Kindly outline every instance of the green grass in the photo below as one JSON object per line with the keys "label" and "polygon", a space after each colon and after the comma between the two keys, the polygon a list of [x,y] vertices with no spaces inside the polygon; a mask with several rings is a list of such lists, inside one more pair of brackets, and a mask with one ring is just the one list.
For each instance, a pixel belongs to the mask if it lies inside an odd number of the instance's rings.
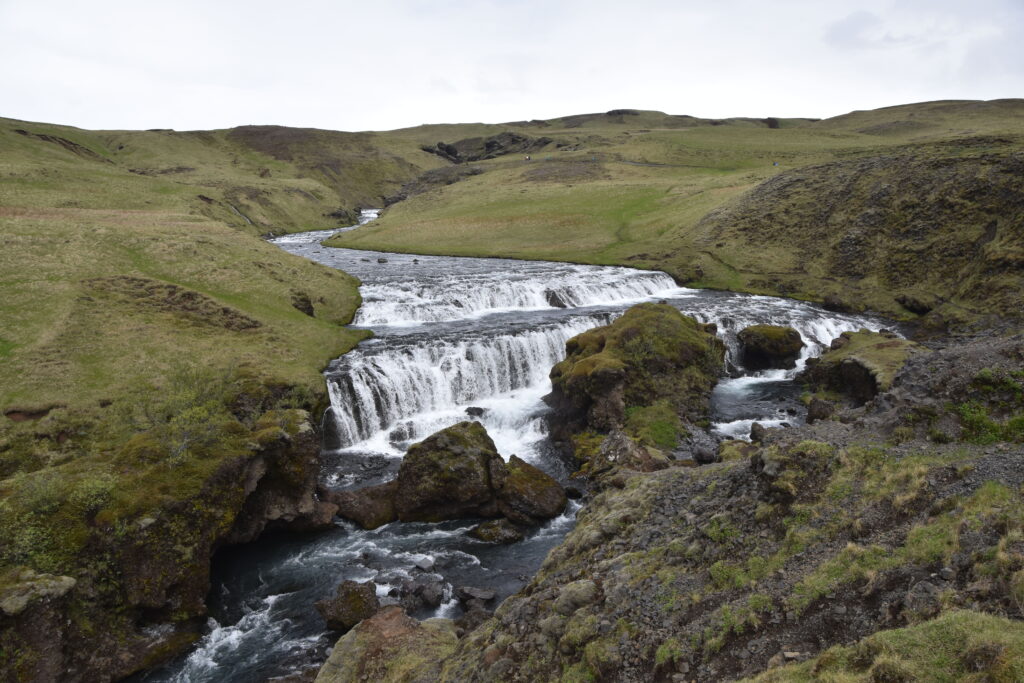
{"label": "green grass", "polygon": [[868,683],[872,681],[934,681],[938,683],[952,683],[958,681],[1016,681],[1024,679],[1024,625],[1019,621],[977,612],[963,610],[949,612],[933,620],[914,626],[878,632],[853,645],[833,647],[812,660],[771,670],[748,680],[759,683],[795,683],[815,681],[826,683]]}
{"label": "green grass", "polygon": [[[614,117],[601,115],[553,120],[543,128],[504,128],[556,141],[528,162],[514,156],[474,163],[485,173],[394,205],[372,226],[334,237],[331,245],[421,253],[514,257],[660,268],[696,285],[821,300],[831,294],[902,319],[914,316],[896,299],[901,293],[936,302],[945,320],[964,323],[989,310],[1013,315],[1024,245],[1006,209],[1020,193],[1008,184],[1014,157],[1024,146],[1024,100],[993,102],[927,103],[852,114],[821,122],[791,121],[776,130],[752,120],[726,120],[722,126],[650,112]],[[880,219],[867,217],[866,242],[872,253],[849,256],[843,238],[855,233],[866,208],[878,207]],[[1000,226],[983,251],[987,266],[962,256],[984,241],[992,219]],[[999,188],[989,196],[968,187],[971,177]],[[796,181],[781,188],[761,184],[779,174]],[[453,142],[460,131],[437,129],[438,138]],[[951,177],[946,170],[954,160],[962,177]],[[880,185],[895,188],[890,197],[877,194]],[[993,172],[992,159],[1008,169]]]}

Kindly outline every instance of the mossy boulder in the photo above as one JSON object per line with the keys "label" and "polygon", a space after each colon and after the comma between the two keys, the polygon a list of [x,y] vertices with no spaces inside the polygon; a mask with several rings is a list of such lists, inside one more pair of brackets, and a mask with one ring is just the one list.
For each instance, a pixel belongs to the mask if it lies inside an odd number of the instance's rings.
{"label": "mossy boulder", "polygon": [[453,622],[445,619],[435,619],[419,622],[407,616],[400,607],[392,606],[382,610],[372,617],[361,622],[339,640],[316,678],[316,683],[355,683],[363,681],[417,681],[440,680],[440,667],[442,660],[454,651],[458,641]]}
{"label": "mossy boulder", "polygon": [[505,465],[490,437],[480,423],[466,421],[445,429],[410,447],[400,466],[395,493],[395,508],[400,521],[429,521],[434,522],[468,516],[496,516],[497,508],[494,494],[495,484],[504,480]]}
{"label": "mossy boulder", "polygon": [[713,335],[712,329],[666,304],[645,303],[632,307],[611,324],[589,330],[569,340],[566,345],[567,357],[550,371],[554,389],[547,399],[555,410],[559,428],[569,433],[555,434],[563,437],[589,430],[604,434],[625,425],[630,409],[646,407],[665,401],[675,414],[693,422],[706,420],[710,393],[720,374],[725,354],[724,344]]}
{"label": "mossy boulder", "polygon": [[523,524],[534,524],[542,520],[555,517],[562,513],[567,503],[565,491],[557,481],[536,467],[513,455],[505,467],[505,476],[500,490],[496,491],[499,512],[512,522]]}
{"label": "mossy boulder", "polygon": [[748,326],[739,332],[738,338],[742,346],[742,364],[750,370],[775,369],[793,369],[805,345],[798,331],[790,327],[763,324]]}
{"label": "mossy boulder", "polygon": [[806,370],[798,377],[814,391],[836,392],[845,396],[856,405],[861,405],[892,386],[894,378],[910,357],[928,350],[916,343],[900,338],[889,332],[875,332],[862,329],[857,332],[845,332],[832,342],[830,349],[816,359],[809,359]]}
{"label": "mossy boulder", "polygon": [[376,586],[374,582],[370,581],[362,583],[346,580],[337,586],[336,595],[332,598],[319,601],[314,604],[317,610],[331,629],[347,631],[363,620],[372,617],[380,609],[380,604],[376,594]]}
{"label": "mossy boulder", "polygon": [[532,525],[561,514],[567,503],[565,491],[555,479],[514,455],[505,463],[483,426],[476,422],[462,422],[440,431],[410,448],[400,466],[398,476],[394,481],[360,490],[323,493],[327,500],[338,506],[340,515],[353,520],[368,529],[396,520],[437,522],[468,517],[505,517],[515,524]]}
{"label": "mossy boulder", "polygon": [[639,472],[648,472],[667,468],[670,460],[663,452],[650,446],[646,446],[619,430],[613,430],[601,443],[595,455],[591,456],[585,465],[584,470],[588,475],[602,479],[608,479],[613,474],[622,470],[629,470]]}

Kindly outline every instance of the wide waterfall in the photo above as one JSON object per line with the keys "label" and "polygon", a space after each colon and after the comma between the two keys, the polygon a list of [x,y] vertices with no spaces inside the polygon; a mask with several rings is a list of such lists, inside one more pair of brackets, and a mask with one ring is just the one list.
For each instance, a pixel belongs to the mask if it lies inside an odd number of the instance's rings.
{"label": "wide waterfall", "polygon": [[[505,458],[515,453],[565,480],[546,432],[544,394],[550,391],[548,372],[563,357],[566,340],[583,330],[612,321],[634,302],[663,300],[700,320],[716,324],[736,371],[721,380],[712,397],[713,429],[722,436],[745,438],[753,421],[782,426],[800,423],[803,409],[793,374],[842,331],[882,325],[869,317],[837,314],[809,304],[782,299],[680,288],[665,274],[627,269],[493,259],[464,259],[376,253],[321,247],[325,233],[304,233],[274,240],[280,247],[361,278],[364,303],[356,322],[372,328],[376,336],[331,364],[326,374],[332,406],[325,419],[335,426],[336,448],[326,452],[322,483],[327,487],[362,486],[392,478],[407,445],[460,420],[481,420]],[[340,519],[333,530],[314,536],[271,538],[217,555],[208,629],[193,651],[167,667],[145,674],[143,681],[240,682],[296,674],[323,661],[338,635],[329,631],[311,605],[334,591],[340,580],[374,581],[382,598],[411,580],[432,576],[444,583],[447,596],[458,585],[486,586],[496,591],[500,600],[521,588],[574,523],[575,503],[565,513],[512,546],[492,546],[465,535],[475,521],[391,524],[368,532]],[[791,325],[808,343],[796,369],[744,373],[738,362],[737,332],[755,322]],[[414,616],[458,616],[457,602],[449,601]],[[434,567],[426,574],[417,564]]]}
{"label": "wide waterfall", "polygon": [[418,322],[435,322],[452,321],[504,311],[526,311],[556,308],[577,308],[596,305],[624,304],[670,294],[679,290],[671,278],[664,273],[639,271],[623,268],[596,268],[584,266],[564,266],[540,279],[526,269],[511,273],[505,272],[497,279],[492,272],[469,275],[443,275],[420,279],[364,285],[361,290],[364,302],[356,318],[356,324],[365,326],[402,325]]}
{"label": "wide waterfall", "polygon": [[[545,385],[550,368],[564,356],[565,342],[574,335],[609,321],[610,316],[576,316],[563,323],[492,336],[464,335],[454,338],[432,336],[390,339],[391,344],[369,345],[338,360],[326,374],[340,445],[347,446],[368,439],[379,431],[392,428],[403,419],[457,408],[514,391]],[[429,434],[409,433],[403,441]]]}

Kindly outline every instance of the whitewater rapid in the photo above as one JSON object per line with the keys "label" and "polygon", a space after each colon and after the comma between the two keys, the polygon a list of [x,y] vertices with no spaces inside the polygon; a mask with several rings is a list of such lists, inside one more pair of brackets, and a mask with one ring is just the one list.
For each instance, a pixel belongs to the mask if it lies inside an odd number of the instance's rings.
{"label": "whitewater rapid", "polygon": [[[353,324],[371,329],[375,336],[330,364],[325,374],[331,406],[324,418],[326,434],[322,483],[333,488],[364,486],[392,478],[407,447],[440,429],[469,418],[482,421],[504,458],[517,454],[565,481],[566,471],[547,435],[545,395],[550,391],[549,369],[564,357],[566,340],[583,331],[612,321],[631,305],[643,301],[664,301],[706,323],[716,323],[731,365],[740,367],[737,333],[750,324],[767,323],[794,326],[807,344],[796,368],[722,378],[712,397],[714,429],[719,435],[745,439],[754,420],[770,425],[799,424],[802,418],[793,375],[844,330],[881,327],[882,320],[830,312],[811,304],[781,299],[682,288],[664,273],[623,268],[507,260],[416,256],[321,247],[323,231],[285,236],[274,241],[280,248],[359,277],[363,303]],[[503,600],[529,580],[547,554],[573,526],[577,504],[573,503],[565,513],[511,546],[491,546],[466,536],[474,521],[392,524],[368,532],[340,519],[333,530],[313,537],[273,537],[217,555],[210,618],[204,637],[193,650],[170,665],[139,677],[139,681],[252,681],[299,672],[322,662],[338,635],[327,630],[312,604],[332,593],[340,580],[375,581],[382,599],[407,582],[434,575],[445,584],[446,599],[439,607],[416,614],[420,617],[459,615],[451,590],[458,585],[488,586]],[[428,573],[415,567],[422,561],[435,565]],[[377,215],[364,211],[364,223]]]}

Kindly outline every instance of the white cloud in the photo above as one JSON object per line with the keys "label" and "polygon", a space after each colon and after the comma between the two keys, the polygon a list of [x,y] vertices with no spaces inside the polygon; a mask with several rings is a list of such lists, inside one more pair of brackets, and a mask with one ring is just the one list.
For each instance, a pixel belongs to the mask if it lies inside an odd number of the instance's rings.
{"label": "white cloud", "polygon": [[853,2],[723,0],[699,5],[668,0],[637,0],[630,4],[600,0],[386,0],[373,3],[323,0],[144,3],[115,0],[0,0],[0,115],[99,128],[214,128],[256,122],[356,130],[384,129],[429,122],[521,120],[626,107],[649,108],[707,116],[829,116],[856,109],[942,98],[985,99],[1024,96],[1024,3],[1014,0],[861,0]]}

